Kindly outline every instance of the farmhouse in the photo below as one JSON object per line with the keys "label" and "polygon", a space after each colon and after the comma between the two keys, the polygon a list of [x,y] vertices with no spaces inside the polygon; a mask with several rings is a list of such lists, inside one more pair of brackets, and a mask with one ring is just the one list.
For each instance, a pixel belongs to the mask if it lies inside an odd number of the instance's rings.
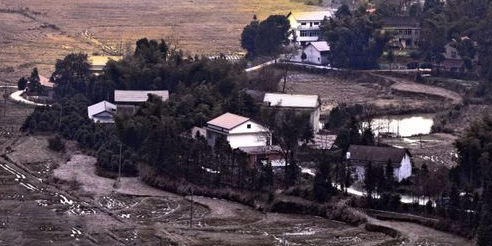
{"label": "farmhouse", "polygon": [[394,36],[392,40],[388,43],[391,47],[395,48],[408,49],[406,48],[414,49],[419,47],[420,38],[421,32],[420,20],[418,18],[407,16],[396,16],[392,17],[386,17],[382,19],[382,32],[391,32]]}
{"label": "farmhouse", "polygon": [[277,107],[283,109],[292,109],[298,112],[305,112],[310,114],[310,124],[315,134],[320,130],[320,117],[321,107],[320,100],[318,95],[302,95],[271,93],[266,93],[263,102],[265,106],[273,107]]}
{"label": "farmhouse", "polygon": [[347,160],[349,161],[350,165],[354,169],[357,180],[363,180],[365,176],[365,169],[369,161],[374,166],[380,166],[384,168],[390,161],[394,170],[394,176],[397,181],[400,181],[411,176],[412,174],[412,169],[411,154],[407,149],[403,149],[391,147],[377,147],[373,146],[351,145],[347,153]]}
{"label": "farmhouse", "polygon": [[93,73],[97,74],[101,73],[106,65],[110,60],[117,61],[121,60],[124,57],[120,56],[91,56],[87,58],[90,66],[89,70]]}
{"label": "farmhouse", "polygon": [[113,104],[106,101],[102,101],[96,104],[95,104],[88,107],[88,117],[96,123],[114,123],[114,119],[113,116],[116,112],[117,110],[117,106]]}
{"label": "farmhouse", "polygon": [[322,21],[326,18],[330,18],[334,15],[332,10],[327,11],[300,12],[290,12],[287,16],[290,23],[291,29],[294,34],[289,38],[292,40],[298,45],[305,46],[309,42],[318,41],[320,34],[320,25]]}
{"label": "farmhouse", "polygon": [[269,129],[253,121],[249,118],[230,113],[226,113],[208,122],[205,128],[206,130],[207,140],[210,146],[214,146],[216,141],[219,137],[225,137],[233,150],[240,147],[254,147],[271,145],[271,134]]}
{"label": "farmhouse", "polygon": [[316,41],[314,42],[310,42],[303,50],[304,55],[305,53],[305,59],[302,61],[308,63],[320,65],[326,65],[330,62],[328,56],[330,51],[330,47],[326,41]]}
{"label": "farmhouse", "polygon": [[162,101],[167,101],[169,98],[169,92],[166,90],[153,90],[149,91],[137,90],[114,90],[114,102],[118,105],[119,113],[126,114],[132,114],[136,111],[136,106],[142,103],[147,101],[149,94],[155,95],[161,97]]}
{"label": "farmhouse", "polygon": [[[458,42],[454,39],[445,45],[445,50],[442,54],[445,59],[438,65],[441,70],[453,72],[462,72],[466,71],[465,60],[460,55],[457,48]],[[477,55],[474,56],[476,57],[470,58],[470,65],[476,64],[478,61]],[[462,37],[461,42],[471,40],[467,37]],[[473,46],[477,46],[477,42],[471,42]]]}

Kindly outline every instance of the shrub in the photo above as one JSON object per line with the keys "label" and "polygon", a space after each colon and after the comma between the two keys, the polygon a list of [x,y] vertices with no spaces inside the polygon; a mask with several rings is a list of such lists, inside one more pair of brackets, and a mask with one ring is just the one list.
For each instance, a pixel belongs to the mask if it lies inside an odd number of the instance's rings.
{"label": "shrub", "polygon": [[53,137],[48,139],[48,147],[52,150],[57,151],[61,151],[65,149],[65,145],[63,140],[62,140],[61,136],[57,135]]}

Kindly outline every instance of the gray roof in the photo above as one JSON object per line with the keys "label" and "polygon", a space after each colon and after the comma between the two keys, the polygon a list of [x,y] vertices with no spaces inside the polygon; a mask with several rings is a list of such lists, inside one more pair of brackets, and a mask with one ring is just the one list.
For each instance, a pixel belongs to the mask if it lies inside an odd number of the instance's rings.
{"label": "gray roof", "polygon": [[117,110],[117,106],[113,104],[106,101],[102,101],[100,102],[90,106],[88,106],[88,116],[91,120],[93,117],[94,116],[103,112],[108,112],[112,113],[116,111]]}
{"label": "gray roof", "polygon": [[372,146],[354,145],[350,145],[348,152],[350,152],[350,160],[366,161],[370,161],[376,164],[386,163],[390,160],[393,165],[399,165],[407,153],[410,157],[411,156],[410,152],[406,149],[391,147],[380,147]]}
{"label": "gray roof", "polygon": [[137,90],[115,90],[114,93],[114,98],[115,102],[122,102],[139,103],[147,101],[148,97],[148,94],[151,94],[156,95],[162,97],[162,100],[165,101],[169,99],[169,92],[166,90],[153,90],[149,91]]}
{"label": "gray roof", "polygon": [[309,46],[310,45],[312,45],[315,49],[319,51],[319,52],[330,51],[330,47],[328,43],[325,41],[318,41],[314,42],[310,42]]}
{"label": "gray roof", "polygon": [[230,113],[226,113],[214,119],[210,120],[207,124],[210,125],[230,130],[250,120],[249,118],[237,115]]}
{"label": "gray roof", "polygon": [[268,103],[271,106],[285,107],[304,108],[317,108],[319,105],[319,95],[311,95],[289,94],[266,93],[264,99],[264,103]]}

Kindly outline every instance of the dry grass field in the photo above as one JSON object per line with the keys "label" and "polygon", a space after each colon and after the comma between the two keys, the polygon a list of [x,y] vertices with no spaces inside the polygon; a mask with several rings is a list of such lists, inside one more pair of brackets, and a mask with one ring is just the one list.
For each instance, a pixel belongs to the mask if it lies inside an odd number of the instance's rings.
{"label": "dry grass field", "polygon": [[242,29],[251,19],[255,13],[261,20],[272,14],[286,14],[292,10],[315,9],[315,7],[287,0],[152,0],[48,0],[44,1],[26,0],[1,0],[0,5],[0,62],[0,81],[15,81],[35,66],[39,67],[43,74],[49,74],[56,60],[71,52],[102,53],[110,51],[127,51],[134,42],[143,37],[154,39],[165,38],[184,50],[191,53],[206,54],[242,52],[239,41]]}

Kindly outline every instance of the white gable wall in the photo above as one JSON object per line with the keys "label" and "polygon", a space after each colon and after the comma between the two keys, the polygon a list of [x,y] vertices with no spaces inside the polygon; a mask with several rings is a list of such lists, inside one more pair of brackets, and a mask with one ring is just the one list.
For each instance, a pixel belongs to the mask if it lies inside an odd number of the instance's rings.
{"label": "white gable wall", "polygon": [[394,172],[395,175],[394,175],[398,182],[402,181],[402,180],[411,176],[412,174],[412,168],[410,156],[407,154],[406,153],[404,157],[402,160],[400,168],[395,169]]}
{"label": "white gable wall", "polygon": [[233,149],[241,147],[251,147],[271,145],[271,138],[270,133],[268,129],[259,124],[249,120],[238,126],[232,129],[228,133],[226,132],[220,133],[207,129],[207,138],[209,145],[213,146],[217,138],[222,135],[226,137],[230,145]]}
{"label": "white gable wall", "polygon": [[304,60],[304,61],[309,63],[321,65],[325,65],[328,64],[328,59],[326,55],[322,55],[314,46],[310,45],[308,45],[303,51],[306,55],[306,60]]}

